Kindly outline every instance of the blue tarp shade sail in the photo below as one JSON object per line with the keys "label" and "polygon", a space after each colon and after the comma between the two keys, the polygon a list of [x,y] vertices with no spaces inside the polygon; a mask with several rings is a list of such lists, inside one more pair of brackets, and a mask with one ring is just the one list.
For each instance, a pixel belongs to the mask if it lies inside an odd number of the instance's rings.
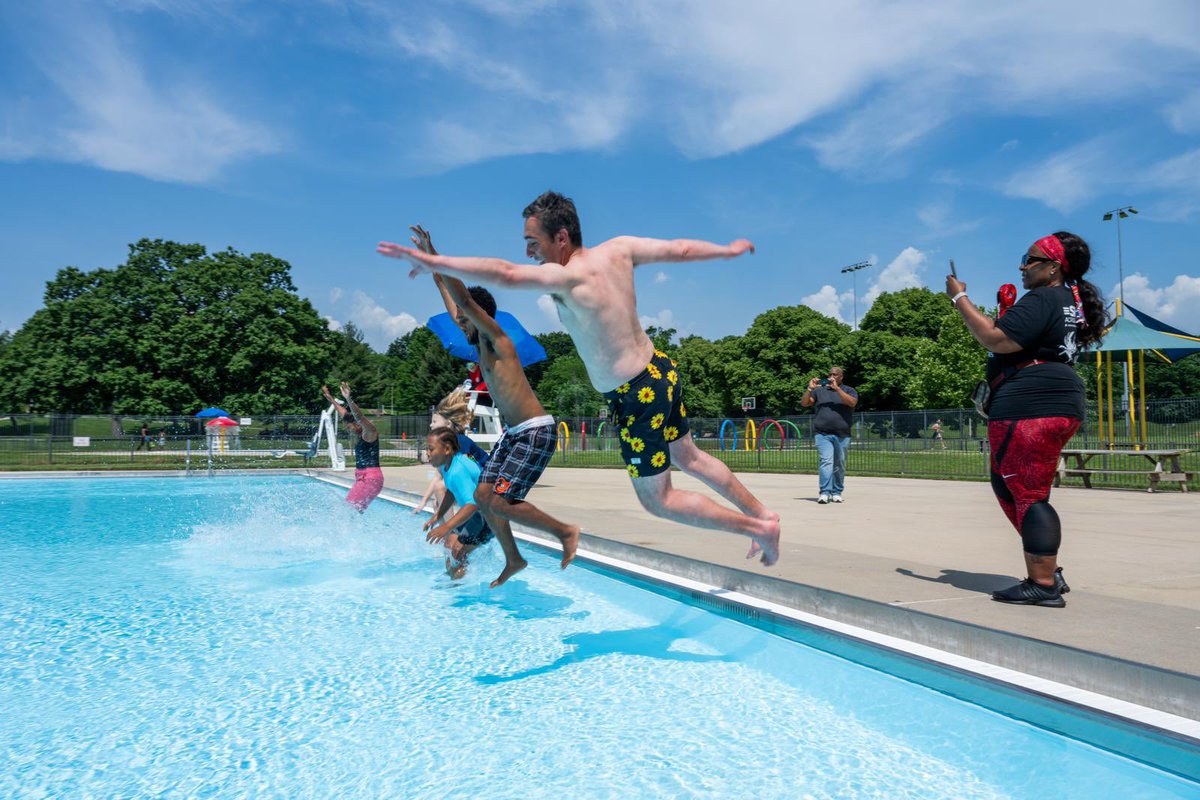
{"label": "blue tarp shade sail", "polygon": [[[1148,328],[1168,334],[1173,334],[1186,337],[1190,340],[1200,341],[1197,337],[1160,321],[1124,302],[1123,310],[1128,313],[1138,322]],[[1176,361],[1198,351],[1190,348],[1186,345],[1182,348],[1163,349],[1159,351],[1163,356],[1172,361]]]}
{"label": "blue tarp shade sail", "polygon": [[1180,351],[1185,355],[1192,352],[1200,351],[1200,342],[1155,330],[1140,324],[1129,317],[1120,316],[1108,330],[1100,346],[1092,349],[1107,352],[1147,350],[1161,354],[1168,350]]}
{"label": "blue tarp shade sail", "polygon": [[226,417],[230,416],[227,412],[221,409],[213,407],[208,407],[193,415],[198,418],[217,417]]}
{"label": "blue tarp shade sail", "polygon": [[[513,341],[523,368],[547,359],[547,354],[544,348],[532,335],[528,333],[517,319],[507,312],[499,311],[496,315],[497,323]],[[465,336],[449,313],[441,313],[430,318],[426,324],[453,356],[468,361],[478,361],[478,349],[468,343]]]}

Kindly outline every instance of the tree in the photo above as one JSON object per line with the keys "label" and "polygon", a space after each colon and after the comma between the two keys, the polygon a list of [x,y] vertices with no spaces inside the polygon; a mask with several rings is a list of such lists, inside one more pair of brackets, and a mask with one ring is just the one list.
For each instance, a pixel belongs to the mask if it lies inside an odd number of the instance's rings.
{"label": "tree", "polygon": [[881,332],[903,337],[914,337],[933,340],[938,336],[943,320],[958,316],[945,297],[926,288],[907,288],[896,292],[884,292],[875,301],[861,320],[860,329],[867,332]]}
{"label": "tree", "polygon": [[656,350],[663,352],[669,352],[674,349],[673,341],[677,333],[676,328],[665,328],[651,325],[645,329],[646,334],[653,344]]}
{"label": "tree", "polygon": [[729,354],[730,360],[726,369],[728,388],[732,397],[763,396],[765,407],[777,415],[792,412],[802,407],[800,402],[810,376],[829,369],[833,361],[834,347],[849,330],[847,326],[804,306],[787,306],[771,309],[758,316],[738,343],[738,352]]}
{"label": "tree", "polygon": [[364,407],[381,407],[384,403],[384,395],[390,373],[388,357],[375,352],[364,340],[363,332],[352,322],[347,322],[342,330],[334,334],[335,347],[325,381],[332,388],[344,380],[351,385],[357,403]]}
{"label": "tree", "polygon": [[547,359],[525,368],[526,376],[531,386],[535,387],[539,385],[546,372],[557,359],[568,356],[577,356],[577,351],[573,342],[568,333],[561,331],[555,331],[538,334],[533,337],[546,349]]}
{"label": "tree", "polygon": [[395,384],[395,399],[397,414],[423,414],[457,386],[461,385],[467,376],[465,362],[451,355],[432,331],[425,327],[420,327],[403,337],[406,341],[403,357],[395,364],[394,371],[384,378]]}
{"label": "tree", "polygon": [[691,417],[723,417],[735,407],[735,402],[730,391],[727,370],[732,355],[738,353],[740,337],[732,336],[713,342],[696,335],[683,338],[676,349],[679,371],[682,380],[684,401]]}
{"label": "tree", "polygon": [[914,358],[922,340],[910,337],[903,337],[887,332],[859,331],[844,335],[834,349],[834,359],[843,367],[847,384],[855,388],[859,395],[858,411],[903,409],[909,407],[905,391],[914,369]]}
{"label": "tree", "polygon": [[908,408],[960,408],[969,405],[972,389],[985,375],[987,352],[976,341],[966,326],[957,316],[944,319],[936,340],[919,340],[906,386],[906,399]]}
{"label": "tree", "polygon": [[28,402],[33,410],[83,413],[148,414],[187,413],[203,405],[219,404],[238,414],[305,412],[317,404],[320,383],[333,349],[329,331],[309,301],[296,295],[288,263],[265,253],[245,255],[231,249],[209,254],[202,245],[143,239],[130,246],[127,262],[116,267],[85,272],[74,267],[63,268],[47,285],[43,306],[19,330],[0,358],[0,401],[12,409]]}
{"label": "tree", "polygon": [[558,357],[546,371],[544,376],[537,386],[536,393],[549,413],[557,416],[580,417],[590,417],[596,415],[599,410],[605,406],[605,399],[592,385],[582,359],[577,355]]}

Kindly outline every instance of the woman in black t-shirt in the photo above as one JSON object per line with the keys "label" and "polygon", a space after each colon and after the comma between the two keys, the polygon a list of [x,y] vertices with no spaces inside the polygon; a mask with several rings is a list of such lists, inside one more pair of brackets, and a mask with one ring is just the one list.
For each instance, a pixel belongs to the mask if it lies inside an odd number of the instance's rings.
{"label": "woman in black t-shirt", "polygon": [[991,453],[991,484],[1003,511],[1022,538],[1028,578],[1013,587],[992,593],[993,599],[1009,603],[1065,607],[1063,596],[1069,589],[1056,562],[1062,533],[1058,515],[1048,501],[1061,450],[1077,430],[1084,416],[1084,386],[1072,367],[1082,349],[1101,340],[1107,321],[1103,299],[1096,287],[1082,278],[1090,267],[1090,249],[1080,237],[1061,231],[1031,244],[1021,261],[1022,284],[1028,293],[994,322],[966,298],[966,285],[950,274],[946,279],[946,291],[976,340],[989,351],[986,377],[992,388],[988,430]]}

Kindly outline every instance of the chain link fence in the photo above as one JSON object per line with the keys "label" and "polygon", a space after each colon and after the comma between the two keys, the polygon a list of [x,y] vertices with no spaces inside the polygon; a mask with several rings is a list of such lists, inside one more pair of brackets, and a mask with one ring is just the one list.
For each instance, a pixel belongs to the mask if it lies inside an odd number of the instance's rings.
{"label": "chain link fence", "polygon": [[[319,416],[275,416],[244,418],[237,427],[215,429],[193,417],[157,417],[13,414],[0,417],[0,469],[103,468],[203,469],[228,467],[329,465],[324,447],[316,459],[307,455]],[[988,480],[988,450],[985,421],[968,408],[856,413],[847,466],[849,474],[976,480]],[[737,470],[815,473],[817,469],[811,414],[726,419],[694,418],[688,420],[696,443]],[[1200,401],[1199,397],[1148,401],[1146,415],[1147,439],[1151,449],[1193,451],[1182,458],[1185,471],[1200,472]],[[622,467],[617,427],[601,416],[589,418],[566,418],[558,421],[559,449],[554,465]],[[420,457],[429,423],[428,416],[370,414],[382,438],[381,454],[385,464],[407,464]],[[1092,407],[1069,448],[1082,449],[1133,449],[1136,439],[1125,414],[1117,409],[1115,441],[1099,437],[1096,410]],[[1095,458],[1091,465],[1105,470],[1144,469],[1147,461],[1139,456],[1107,455]],[[1101,485],[1145,487],[1138,475],[1093,477]],[[341,431],[339,441],[352,465],[352,437]],[[140,436],[143,424],[150,430],[148,442]],[[1080,485],[1079,478],[1068,478],[1067,485]],[[1200,488],[1195,477],[1189,485]]]}

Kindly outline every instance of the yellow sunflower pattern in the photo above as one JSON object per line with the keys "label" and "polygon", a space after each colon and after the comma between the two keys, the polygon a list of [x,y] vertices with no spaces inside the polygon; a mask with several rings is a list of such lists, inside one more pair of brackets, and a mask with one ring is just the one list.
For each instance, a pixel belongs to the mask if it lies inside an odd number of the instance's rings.
{"label": "yellow sunflower pattern", "polygon": [[657,430],[662,426],[665,420],[665,415],[662,413],[658,413],[651,418],[650,425],[652,429]]}
{"label": "yellow sunflower pattern", "polygon": [[661,468],[666,462],[666,452],[660,451],[655,453],[651,459],[651,465],[655,468]]}
{"label": "yellow sunflower pattern", "polygon": [[638,398],[641,403],[646,404],[652,403],[656,396],[654,390],[649,387],[642,387],[638,393]]}
{"label": "yellow sunflower pattern", "polygon": [[682,418],[687,418],[687,410],[685,405],[682,402],[680,405],[680,414]]}
{"label": "yellow sunflower pattern", "polygon": [[667,426],[664,431],[664,437],[667,442],[675,441],[679,436],[679,431],[677,427],[673,426]]}
{"label": "yellow sunflower pattern", "polygon": [[662,371],[654,364],[652,363],[647,366],[647,371],[650,376],[656,380],[662,379]]}
{"label": "yellow sunflower pattern", "polygon": [[678,381],[678,374],[676,370],[673,369],[667,372],[667,379],[672,386],[676,385]]}
{"label": "yellow sunflower pattern", "polygon": [[634,465],[627,465],[627,470],[630,476],[635,478],[639,477],[638,467]]}
{"label": "yellow sunflower pattern", "polygon": [[667,398],[668,402],[673,402],[673,396],[674,386],[670,384],[667,388]]}
{"label": "yellow sunflower pattern", "polygon": [[630,384],[627,382],[618,387],[615,391],[619,394],[626,394],[630,389]]}
{"label": "yellow sunflower pattern", "polygon": [[620,430],[620,439],[625,442],[629,442],[629,428],[627,427]]}
{"label": "yellow sunflower pattern", "polygon": [[638,437],[634,437],[628,440],[630,448],[633,452],[639,453],[643,451],[645,447],[644,441]]}

